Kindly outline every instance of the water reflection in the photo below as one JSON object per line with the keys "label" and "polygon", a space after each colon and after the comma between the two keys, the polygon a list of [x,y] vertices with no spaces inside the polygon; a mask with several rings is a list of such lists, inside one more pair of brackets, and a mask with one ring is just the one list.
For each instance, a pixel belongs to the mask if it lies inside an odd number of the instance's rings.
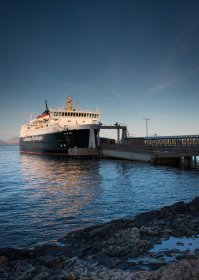
{"label": "water reflection", "polygon": [[[1,246],[24,246],[33,244],[39,242],[49,240],[63,236],[66,231],[73,230],[82,226],[82,221],[79,220],[78,215],[84,211],[83,209],[93,201],[100,192],[100,184],[101,178],[98,171],[99,161],[71,161],[63,158],[43,157],[27,155],[19,155],[12,163],[5,179],[0,179],[0,187],[3,182],[3,188],[0,188],[0,216],[2,233],[0,237],[0,242]],[[86,212],[85,219],[88,214]]]}
{"label": "water reflection", "polygon": [[[86,161],[72,161],[64,158],[42,157],[26,155],[21,155],[20,161],[21,171],[26,183],[23,187],[32,194],[31,199],[33,203],[33,199],[36,205],[40,204],[44,206],[43,208],[42,215],[46,214],[47,218],[50,213],[54,215],[61,215],[61,218],[65,217],[69,217],[79,212],[81,208],[87,204],[98,195],[98,189],[96,185],[96,182],[100,183],[100,178],[97,167],[98,161],[92,162],[95,164],[95,168],[91,170],[92,165],[90,161],[89,166],[88,166]],[[30,200],[27,195],[26,199]],[[34,211],[31,215],[35,215]],[[95,182],[94,186],[93,182]]]}
{"label": "water reflection", "polygon": [[79,161],[56,157],[44,157],[29,155],[19,154],[18,150],[7,149],[0,149],[0,224],[1,228],[0,243],[0,247],[11,246],[23,246],[34,244],[41,241],[46,241],[62,237],[67,231],[74,230],[78,228],[85,227],[110,220],[130,216],[132,217],[141,212],[159,208],[165,205],[171,204],[181,200],[188,201],[198,195],[199,180],[199,173],[197,169],[189,172],[173,168],[153,166],[149,164],[132,162],[123,160],[85,160]]}

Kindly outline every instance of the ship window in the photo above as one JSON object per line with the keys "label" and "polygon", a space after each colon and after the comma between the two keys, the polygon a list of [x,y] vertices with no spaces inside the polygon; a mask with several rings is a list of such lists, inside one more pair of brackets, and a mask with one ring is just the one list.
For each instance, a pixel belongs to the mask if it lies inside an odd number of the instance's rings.
{"label": "ship window", "polygon": [[64,116],[64,112],[62,112],[62,116]]}
{"label": "ship window", "polygon": [[86,114],[84,114],[84,117],[86,117]]}
{"label": "ship window", "polygon": [[65,113],[65,116],[67,116],[67,113]]}
{"label": "ship window", "polygon": [[71,120],[68,120],[68,122],[71,122]]}

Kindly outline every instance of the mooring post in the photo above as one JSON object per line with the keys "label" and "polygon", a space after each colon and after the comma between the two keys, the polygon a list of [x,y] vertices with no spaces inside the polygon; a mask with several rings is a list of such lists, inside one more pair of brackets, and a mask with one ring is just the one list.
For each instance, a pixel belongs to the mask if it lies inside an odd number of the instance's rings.
{"label": "mooring post", "polygon": [[117,127],[117,138],[118,146],[120,143],[120,129],[118,125]]}
{"label": "mooring post", "polygon": [[185,157],[184,158],[184,168],[191,168],[191,164],[192,160],[191,161],[192,157],[188,156],[187,156]]}
{"label": "mooring post", "polygon": [[193,158],[193,163],[195,169],[197,164],[197,159],[195,155]]}
{"label": "mooring post", "polygon": [[123,140],[126,139],[127,139],[127,127],[123,127],[122,130],[122,142],[123,144]]}

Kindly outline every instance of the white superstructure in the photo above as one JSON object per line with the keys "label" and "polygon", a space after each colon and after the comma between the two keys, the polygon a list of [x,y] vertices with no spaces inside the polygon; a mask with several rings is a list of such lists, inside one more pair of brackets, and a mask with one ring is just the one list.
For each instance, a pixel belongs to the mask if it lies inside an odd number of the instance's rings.
{"label": "white superstructure", "polygon": [[100,115],[100,111],[91,111],[74,109],[72,107],[72,98],[68,96],[66,106],[65,108],[50,108],[49,110],[46,104],[46,111],[42,114],[30,121],[29,124],[23,125],[21,126],[20,137],[25,137],[45,134],[57,132],[65,130],[82,129],[90,128],[91,124],[92,125],[98,124]]}

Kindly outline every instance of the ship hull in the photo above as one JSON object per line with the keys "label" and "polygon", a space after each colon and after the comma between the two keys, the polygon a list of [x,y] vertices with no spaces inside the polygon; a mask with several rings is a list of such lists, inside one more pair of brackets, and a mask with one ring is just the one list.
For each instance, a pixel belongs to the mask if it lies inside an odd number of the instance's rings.
{"label": "ship hull", "polygon": [[[51,133],[45,134],[40,134],[32,136],[20,137],[20,152],[24,153],[43,154],[68,154],[68,149],[73,148],[88,148],[89,146],[89,136],[90,130],[88,129],[79,129],[75,130],[70,130]],[[95,131],[95,137],[97,137],[97,131]]]}

